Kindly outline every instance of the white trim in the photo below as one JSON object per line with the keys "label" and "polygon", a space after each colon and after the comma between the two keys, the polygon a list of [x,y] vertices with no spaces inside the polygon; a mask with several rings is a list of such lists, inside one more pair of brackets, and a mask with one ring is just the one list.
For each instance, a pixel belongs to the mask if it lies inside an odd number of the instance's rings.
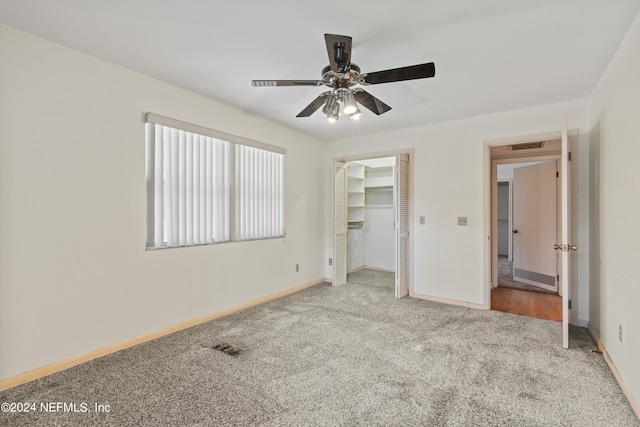
{"label": "white trim", "polygon": [[596,343],[597,347],[601,351],[606,362],[614,376],[635,414],[640,420],[640,405],[627,385],[621,375],[607,351],[605,346],[600,340],[598,334],[593,329],[589,322],[587,328]]}
{"label": "white trim", "polygon": [[350,274],[355,273],[361,270],[367,268],[363,265],[361,266],[360,266],[350,270],[347,270],[347,274]]}
{"label": "white trim", "polygon": [[589,321],[581,319],[577,319],[576,323],[574,325],[585,328],[589,328]]}
{"label": "white trim", "polygon": [[385,268],[372,266],[366,265],[365,265],[360,268],[365,269],[366,269],[384,272],[392,273],[396,272],[394,270]]}
{"label": "white trim", "polygon": [[419,294],[410,291],[410,297],[431,301],[441,303],[452,305],[460,306],[468,308],[485,310],[489,308],[484,306],[484,304],[479,304],[463,301],[444,298]]}
{"label": "white trim", "polygon": [[395,270],[387,269],[379,267],[371,266],[367,265],[363,265],[350,270],[347,270],[347,274],[351,274],[357,272],[361,270],[366,269],[384,272],[393,273],[395,272]]}
{"label": "white trim", "polygon": [[519,277],[514,274],[514,281],[521,282],[525,284],[529,285],[550,291],[554,292],[558,292],[557,286],[557,282],[554,277],[554,282],[556,282],[556,286],[549,285],[531,280],[520,277]]}
{"label": "white trim", "polygon": [[234,143],[285,155],[287,154],[287,150],[284,148],[226,133],[190,123],[148,112],[144,116],[145,123],[153,123],[185,131],[210,137]]}
{"label": "white trim", "polygon": [[525,135],[510,137],[488,140],[484,140],[483,143],[488,146],[491,147],[514,144],[543,141],[550,140],[555,140],[560,139],[562,135],[562,131],[555,131],[549,132],[529,135]]}
{"label": "white trim", "polygon": [[332,161],[338,161],[346,163],[349,162],[356,162],[363,160],[375,159],[377,158],[394,157],[398,154],[407,154],[411,158],[414,154],[415,148],[405,148],[403,149],[392,150],[386,151],[382,151],[370,153],[348,155],[344,156],[339,156],[332,158]]}

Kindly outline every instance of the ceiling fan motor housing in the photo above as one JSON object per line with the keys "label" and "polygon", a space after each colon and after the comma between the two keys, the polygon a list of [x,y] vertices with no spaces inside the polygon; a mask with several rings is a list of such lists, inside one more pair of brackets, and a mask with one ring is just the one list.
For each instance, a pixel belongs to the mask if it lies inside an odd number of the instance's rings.
{"label": "ceiling fan motor housing", "polygon": [[347,70],[343,73],[337,73],[331,69],[331,66],[326,66],[322,71],[322,82],[327,86],[337,88],[344,87],[344,88],[352,86],[356,84],[362,84],[360,69],[356,64],[351,64],[349,70]]}

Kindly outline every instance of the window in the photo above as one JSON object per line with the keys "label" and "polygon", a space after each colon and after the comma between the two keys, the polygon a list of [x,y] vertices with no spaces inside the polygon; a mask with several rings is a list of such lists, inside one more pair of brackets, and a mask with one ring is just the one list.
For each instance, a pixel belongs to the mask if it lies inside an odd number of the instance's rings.
{"label": "window", "polygon": [[227,134],[147,112],[146,119],[147,234],[147,248],[175,247],[278,237],[284,236],[284,202],[283,173],[285,149]]}
{"label": "window", "polygon": [[283,235],[283,185],[282,181],[283,155],[242,145],[236,145],[235,158],[236,186],[235,190],[236,214],[236,238],[240,240],[264,238]]}

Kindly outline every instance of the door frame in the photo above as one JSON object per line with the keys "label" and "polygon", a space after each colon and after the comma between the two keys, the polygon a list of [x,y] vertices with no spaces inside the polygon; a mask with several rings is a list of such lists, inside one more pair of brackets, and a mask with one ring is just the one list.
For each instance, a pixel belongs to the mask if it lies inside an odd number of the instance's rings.
{"label": "door frame", "polygon": [[[484,267],[483,284],[483,308],[491,310],[492,270],[496,269],[492,264],[492,251],[493,241],[492,230],[495,228],[492,223],[492,163],[490,149],[494,147],[515,144],[548,140],[567,139],[567,152],[572,149],[572,141],[579,133],[578,129],[568,129],[566,121],[560,121],[560,129],[556,131],[543,133],[495,139],[483,140],[483,212],[485,213],[483,223],[483,263]],[[568,349],[568,324],[571,319],[571,315],[568,309],[568,292],[562,294],[563,302],[563,347]],[[577,190],[568,186],[567,199],[570,212],[573,197],[573,193]],[[566,285],[561,281],[561,287],[566,286],[567,291],[572,287],[565,275]],[[571,170],[565,170],[561,177],[571,176]],[[563,257],[560,268],[567,269],[564,260],[569,257]],[[561,165],[568,154],[563,152]],[[567,232],[571,233],[570,226]]]}
{"label": "door frame", "polygon": [[492,244],[495,238],[492,234],[492,230],[496,228],[492,223],[492,182],[492,163],[490,149],[493,147],[530,142],[559,139],[562,137],[562,130],[558,131],[488,140],[483,140],[483,210],[484,214],[483,227],[483,264],[484,268],[483,281],[483,309],[491,310],[492,272],[498,267],[492,264]]}
{"label": "door frame", "polygon": [[[413,192],[414,184],[413,164],[414,148],[376,152],[335,157],[331,159],[332,169],[336,162],[340,162],[347,163],[353,161],[365,160],[377,158],[390,157],[396,157],[399,155],[408,155],[409,179],[409,218],[408,223],[409,231],[408,254],[407,260],[408,266],[409,297],[413,297],[413,281],[414,273],[413,262],[414,246],[413,242],[414,226],[413,222],[414,212]],[[336,244],[332,230],[332,252],[335,257]],[[332,216],[334,215],[335,209],[335,197],[332,197]],[[397,218],[397,208],[394,197],[394,219]],[[396,233],[396,248],[399,243],[399,233]],[[335,276],[335,262],[332,266],[332,277]],[[332,171],[332,181],[331,186],[334,187],[333,176]],[[394,295],[399,290],[394,288]],[[396,269],[398,256],[396,252]],[[398,172],[394,168],[394,174]],[[396,287],[399,286],[396,279]]]}

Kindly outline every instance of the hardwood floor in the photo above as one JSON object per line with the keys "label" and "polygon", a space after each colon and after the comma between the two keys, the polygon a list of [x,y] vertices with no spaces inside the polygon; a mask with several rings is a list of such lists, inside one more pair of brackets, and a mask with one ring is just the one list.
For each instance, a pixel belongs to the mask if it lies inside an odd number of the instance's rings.
{"label": "hardwood floor", "polygon": [[557,321],[562,321],[562,298],[558,295],[539,293],[507,288],[498,287],[493,289],[491,293],[491,308],[493,310],[543,319]]}

